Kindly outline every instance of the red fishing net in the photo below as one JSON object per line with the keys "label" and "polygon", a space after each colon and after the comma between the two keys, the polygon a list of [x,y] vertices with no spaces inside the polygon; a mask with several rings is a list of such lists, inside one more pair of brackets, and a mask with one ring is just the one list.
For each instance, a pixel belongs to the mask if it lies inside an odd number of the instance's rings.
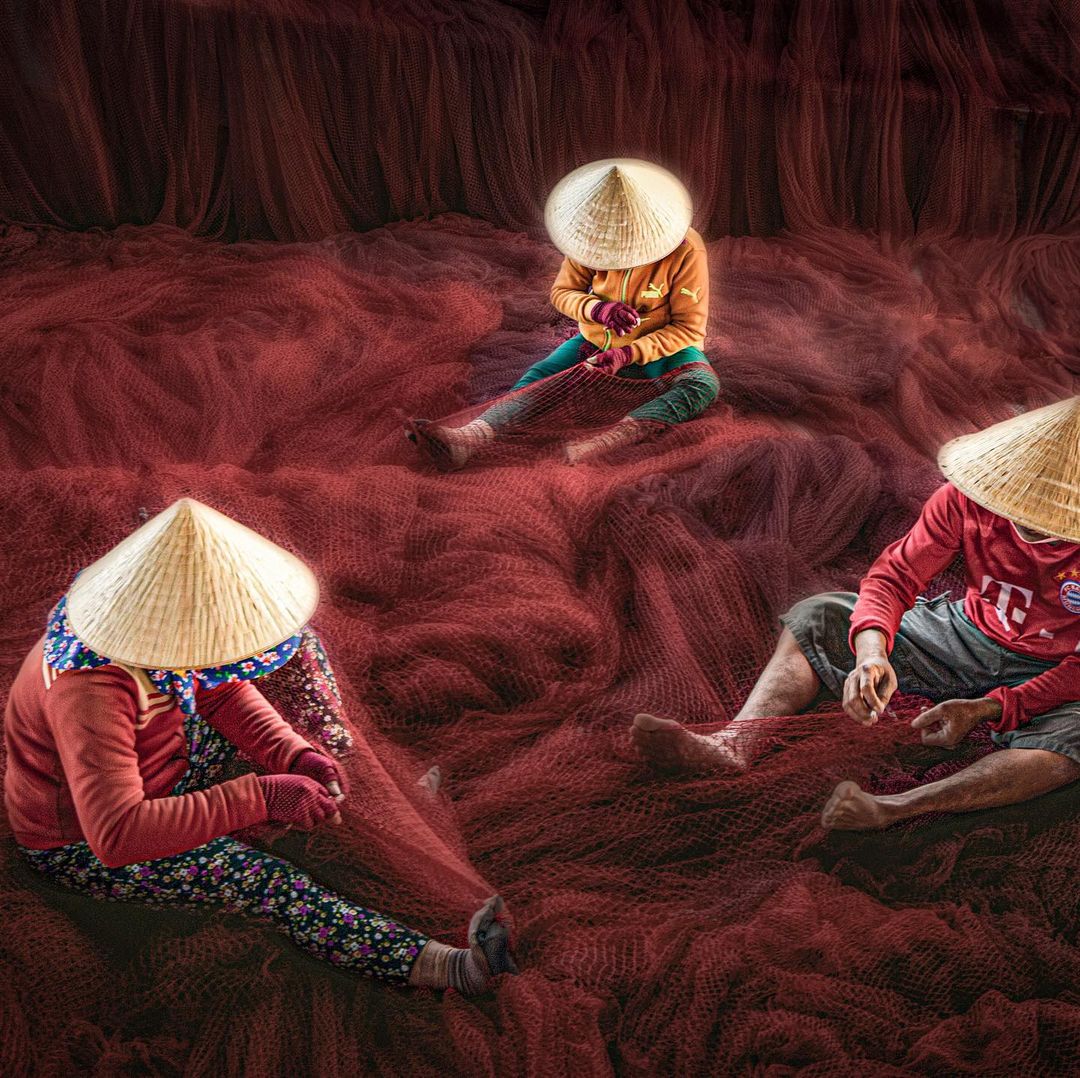
{"label": "red fishing net", "polygon": [[[523,237],[453,216],[305,245],[220,246],[161,226],[102,235],[8,232],[3,278],[4,401],[3,670],[8,679],[74,571],[173,498],[192,493],[294,548],[318,569],[326,595],[318,618],[350,714],[352,794],[342,829],[320,832],[296,855],[329,882],[420,927],[458,937],[472,903],[491,886],[509,899],[523,974],[477,1005],[361,985],[293,953],[269,931],[230,919],[102,907],[41,888],[4,855],[4,1068],[76,1069],[102,1056],[116,1072],[276,1073],[303,1059],[325,1074],[357,1072],[718,1073],[814,1065],[817,1073],[1034,1073],[1036,1061],[1075,1061],[1080,1039],[1073,792],[1024,807],[897,828],[880,838],[821,834],[816,817],[833,783],[847,776],[893,790],[952,765],[897,722],[864,731],[830,709],[778,725],[776,750],[747,777],[656,780],[635,759],[624,730],[638,708],[705,725],[732,715],[770,651],[784,606],[821,588],[851,587],[873,554],[907,525],[938,480],[930,453],[945,437],[1074,390],[1068,311],[1072,241],[911,245],[886,258],[874,242],[843,233],[710,244],[715,286],[708,351],[722,380],[721,399],[703,417],[576,468],[524,450],[442,476],[403,439],[397,413],[430,414],[491,395],[573,329],[550,315],[543,292],[558,256]],[[434,763],[447,778],[434,800],[414,783]],[[1037,332],[1020,294],[1057,325]]]}
{"label": "red fishing net", "polygon": [[[1080,244],[1067,233],[1076,216],[1075,23],[1053,4],[823,3],[301,3],[64,3],[9,5],[0,14],[0,201],[5,219],[77,227],[159,221],[86,234],[7,227],[0,245],[0,692],[76,571],[177,496],[193,495],[291,547],[317,569],[325,596],[317,618],[349,716],[351,795],[342,825],[286,847],[320,879],[419,928],[457,941],[478,898],[498,889],[512,910],[521,975],[478,1002],[370,985],[303,957],[267,929],[233,918],[101,905],[48,888],[21,868],[0,828],[0,1074],[612,1074],[1020,1075],[1074,1072],[1080,1055],[1076,791],[990,813],[912,822],[879,836],[823,835],[817,814],[840,778],[896,791],[987,751],[979,738],[952,754],[922,748],[902,719],[858,728],[831,708],[773,725],[774,751],[749,775],[659,780],[634,756],[625,730],[638,709],[705,726],[733,715],[770,652],[786,605],[823,588],[848,588],[940,481],[932,456],[944,439],[1078,390]],[[449,476],[435,472],[402,437],[403,416],[471,415],[574,331],[546,301],[559,258],[544,241],[455,214],[353,234],[342,230],[449,207],[532,228],[546,187],[571,165],[617,150],[665,160],[690,180],[706,236],[791,226],[792,234],[713,240],[709,354],[721,394],[703,417],[571,468],[551,440],[616,415],[617,379],[572,400],[535,445],[524,439]],[[169,226],[174,222],[220,236],[304,237],[311,242],[221,244]],[[415,784],[436,763],[446,780],[435,798]],[[307,696],[290,684],[275,686],[282,704]]]}

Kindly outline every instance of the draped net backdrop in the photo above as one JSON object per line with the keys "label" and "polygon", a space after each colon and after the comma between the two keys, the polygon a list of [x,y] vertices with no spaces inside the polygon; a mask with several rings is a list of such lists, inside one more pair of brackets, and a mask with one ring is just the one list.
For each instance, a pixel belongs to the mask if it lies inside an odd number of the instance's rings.
{"label": "draped net backdrop", "polygon": [[[305,959],[268,930],[233,918],[100,906],[44,887],[15,862],[5,823],[0,829],[0,1072],[7,1074],[612,1074],[1025,1075],[1075,1072],[1080,1053],[1076,791],[993,813],[913,821],[880,837],[822,834],[817,813],[839,778],[897,791],[989,751],[980,737],[953,754],[921,748],[904,722],[920,701],[899,700],[896,719],[864,730],[829,708],[771,726],[776,750],[750,775],[657,779],[636,760],[624,731],[641,708],[707,727],[733,715],[771,649],[783,607],[819,589],[854,586],[874,553],[906,528],[939,480],[932,456],[945,438],[1080,390],[1080,241],[1074,238],[1074,20],[1055,5],[832,4],[446,4],[60,3],[4,6],[0,195],[8,221],[0,242],[0,688],[4,690],[74,571],[177,496],[194,495],[294,550],[317,569],[325,595],[316,623],[339,675],[354,747],[346,762],[355,788],[343,824],[288,847],[316,876],[424,929],[458,939],[475,898],[497,888],[512,910],[522,973],[479,1002],[372,987]],[[469,415],[574,330],[546,301],[559,256],[534,235],[545,185],[566,167],[616,149],[665,156],[691,178],[713,267],[708,353],[721,379],[720,399],[699,420],[573,468],[543,446],[516,445],[453,475],[436,475],[401,437],[401,416]],[[567,428],[610,420],[615,379],[563,423]],[[434,800],[414,784],[436,762],[447,780]],[[433,220],[347,230],[447,208]]]}
{"label": "draped net backdrop", "polygon": [[1077,109],[1080,8],[1063,0],[980,0],[979,4],[924,0],[248,0],[11,0],[0,7],[0,218],[77,227],[160,220],[217,236],[306,239],[454,209],[515,229],[536,226],[545,193],[572,167],[605,156],[643,156],[673,167],[694,194],[704,234],[769,234],[778,228],[832,225],[878,228],[897,236],[936,227],[999,234],[1071,227],[1080,201]]}

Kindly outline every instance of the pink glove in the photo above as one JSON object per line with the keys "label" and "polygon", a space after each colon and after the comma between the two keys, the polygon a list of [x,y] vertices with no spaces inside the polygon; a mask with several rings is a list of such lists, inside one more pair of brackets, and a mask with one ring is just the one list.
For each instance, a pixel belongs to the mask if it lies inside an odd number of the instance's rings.
{"label": "pink glove", "polygon": [[338,813],[338,805],[332,796],[315,780],[303,775],[260,775],[258,779],[267,807],[269,821],[291,825],[301,830],[310,830]]}
{"label": "pink glove", "polygon": [[305,776],[313,779],[324,787],[328,787],[331,782],[337,782],[342,793],[347,794],[350,790],[344,773],[332,759],[313,749],[308,749],[300,753],[295,759],[289,769],[289,774]]}
{"label": "pink glove", "polygon": [[615,374],[626,365],[631,362],[632,354],[632,346],[626,345],[599,353],[585,362],[606,374]]}
{"label": "pink glove", "polygon": [[640,321],[638,313],[632,306],[618,301],[597,301],[588,313],[589,319],[610,329],[618,336],[622,336],[634,329]]}

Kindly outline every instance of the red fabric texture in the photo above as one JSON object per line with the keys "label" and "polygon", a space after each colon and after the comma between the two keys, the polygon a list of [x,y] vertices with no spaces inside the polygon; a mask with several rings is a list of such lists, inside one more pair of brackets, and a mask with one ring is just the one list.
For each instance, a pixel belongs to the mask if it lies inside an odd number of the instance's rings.
{"label": "red fabric texture", "polygon": [[350,789],[345,772],[337,766],[335,762],[319,752],[309,749],[299,755],[289,769],[292,774],[309,777],[325,787],[332,782],[337,782],[346,795]]}
{"label": "red fabric texture", "polygon": [[588,308],[588,319],[611,329],[617,337],[636,326],[640,319],[637,312],[632,305],[615,301],[606,302],[598,301]]}
{"label": "red fabric texture", "polygon": [[[5,805],[16,841],[31,848],[44,849],[84,840],[106,865],[118,866],[183,852],[219,836],[266,822],[266,807],[255,780],[248,774],[206,790],[172,798],[169,793],[187,770],[183,717],[178,705],[149,717],[141,716],[137,684],[128,672],[113,666],[62,673],[47,688],[44,676],[41,641],[31,649],[8,696],[4,725],[7,761],[4,785]],[[249,683],[200,694],[196,699],[208,722],[243,734],[244,749],[254,758],[268,763],[285,762],[307,745],[277,716]]]}
{"label": "red fabric texture", "polygon": [[632,358],[632,350],[630,346],[623,346],[596,353],[586,361],[594,367],[594,368],[607,374],[615,374],[629,363]]}
{"label": "red fabric texture", "polygon": [[[919,702],[897,698],[898,720],[863,729],[832,707],[769,728],[777,748],[748,776],[657,779],[635,757],[625,730],[639,708],[705,727],[732,716],[778,637],[777,615],[794,600],[827,588],[854,588],[879,551],[907,531],[941,480],[932,458],[943,440],[1077,391],[1079,249],[1071,237],[1030,237],[1005,244],[961,237],[891,246],[845,231],[710,243],[713,289],[706,349],[721,380],[721,400],[701,418],[583,467],[524,450],[445,476],[419,463],[394,411],[428,415],[492,398],[572,330],[535,286],[560,264],[550,246],[454,216],[308,244],[216,244],[162,226],[83,235],[10,230],[0,268],[1,511],[21,526],[0,530],[2,657],[9,681],[73,573],[181,493],[196,496],[292,548],[316,568],[324,591],[317,622],[340,679],[355,749],[342,760],[354,785],[339,827],[320,827],[292,855],[320,879],[451,944],[488,893],[508,899],[521,973],[480,1004],[360,986],[294,953],[265,928],[212,915],[178,925],[161,912],[68,902],[25,878],[1,843],[3,1069],[281,1073],[284,1060],[317,1059],[320,1073],[741,1074],[763,1068],[848,1075],[1027,1074],[1072,1067],[1080,1044],[1075,790],[1012,809],[911,823],[880,837],[821,833],[817,814],[841,778],[892,791],[951,772],[989,748],[979,737],[952,753],[924,748],[906,724]],[[435,799],[415,784],[432,763],[445,775]],[[417,318],[420,295],[442,316]]]}
{"label": "red fabric texture", "polygon": [[317,779],[298,774],[282,775],[263,775],[258,777],[257,781],[265,799],[267,818],[273,822],[292,825],[302,830],[311,830],[327,820],[337,812],[337,804]]}
{"label": "red fabric texture", "polygon": [[929,499],[911,532],[882,552],[860,584],[860,596],[852,615],[850,638],[853,649],[855,636],[864,629],[878,628],[886,635],[889,649],[902,616],[935,577],[962,555],[967,575],[964,608],[968,617],[985,635],[1007,649],[1057,664],[1051,669],[1017,688],[1002,686],[989,694],[1002,704],[1002,715],[993,727],[1003,731],[1011,730],[1041,714],[1080,697],[1080,617],[1062,601],[1062,583],[1080,578],[1080,546],[1069,544],[1025,543],[1010,521],[984,509],[947,482]]}

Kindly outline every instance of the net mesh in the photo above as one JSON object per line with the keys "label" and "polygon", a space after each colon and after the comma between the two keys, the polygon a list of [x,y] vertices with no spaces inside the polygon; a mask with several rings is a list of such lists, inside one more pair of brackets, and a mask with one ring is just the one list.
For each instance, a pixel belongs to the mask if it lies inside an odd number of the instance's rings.
{"label": "net mesh", "polygon": [[[553,4],[63,3],[3,7],[0,205],[7,222],[116,228],[82,233],[7,225],[0,243],[0,689],[5,689],[72,574],[174,498],[191,494],[291,548],[317,569],[325,597],[317,619],[345,706],[352,791],[342,825],[284,847],[324,882],[455,943],[478,899],[498,889],[512,910],[520,975],[480,1002],[374,987],[307,960],[269,930],[231,917],[100,906],[32,880],[0,835],[0,1072],[16,1074],[606,1074],[1019,1075],[1075,1072],[1080,1053],[1075,790],[993,813],[915,821],[878,836],[824,835],[817,816],[832,785],[847,777],[893,792],[988,752],[978,737],[952,755],[920,747],[903,721],[920,702],[899,699],[896,720],[863,730],[831,708],[769,725],[774,751],[749,775],[659,780],[639,763],[625,730],[638,709],[708,728],[734,715],[776,639],[778,612],[813,591],[854,587],[872,556],[907,527],[939,479],[932,456],[946,438],[1078,391],[1076,202],[1074,20],[1056,5],[835,4]],[[546,302],[558,256],[530,234],[547,184],[580,160],[632,149],[638,148],[689,176],[707,234],[791,231],[713,240],[709,355],[721,396],[700,418],[571,468],[551,448],[578,429],[608,422],[624,404],[617,378],[575,394],[541,439],[504,446],[455,475],[437,474],[402,437],[402,416],[473,416],[574,330]],[[353,234],[342,230],[449,208],[456,212]],[[435,763],[446,779],[434,798],[415,782]]]}
{"label": "net mesh", "polygon": [[[299,1059],[324,1073],[530,1070],[539,1073],[737,1072],[763,1061],[825,1073],[1021,1073],[1075,1058],[1080,1043],[1073,796],[1068,790],[1027,807],[908,825],[879,838],[822,835],[816,817],[834,782],[849,777],[892,791],[957,765],[942,753],[921,748],[901,721],[857,729],[830,708],[770,727],[775,750],[748,776],[658,780],[641,767],[624,732],[640,708],[706,727],[731,717],[776,640],[776,615],[792,600],[825,588],[852,587],[874,553],[906,527],[939,479],[929,455],[943,438],[1073,391],[1072,328],[1065,324],[1074,241],[942,241],[884,256],[874,241],[844,233],[710,243],[716,283],[707,350],[721,378],[721,399],[699,419],[575,468],[521,446],[448,476],[434,471],[403,438],[399,417],[482,400],[573,329],[553,322],[541,296],[556,259],[540,243],[455,215],[310,244],[219,245],[161,225],[88,235],[8,230],[3,277],[4,499],[2,654],[8,680],[74,571],[173,498],[193,494],[286,544],[318,568],[325,594],[318,621],[347,707],[353,789],[342,828],[319,833],[294,854],[328,882],[425,929],[458,939],[469,907],[490,887],[504,893],[514,914],[522,974],[481,1005],[370,988],[307,962],[259,926],[118,907],[103,914],[29,880],[4,846],[4,1050],[14,1064],[69,1069],[91,1059],[191,1073],[273,1073]],[[434,763],[447,778],[436,799],[414,783]],[[1047,329],[1032,329],[1029,304],[1046,315]],[[988,748],[977,740],[958,754],[962,763]],[[273,687],[286,706],[296,687]]]}

